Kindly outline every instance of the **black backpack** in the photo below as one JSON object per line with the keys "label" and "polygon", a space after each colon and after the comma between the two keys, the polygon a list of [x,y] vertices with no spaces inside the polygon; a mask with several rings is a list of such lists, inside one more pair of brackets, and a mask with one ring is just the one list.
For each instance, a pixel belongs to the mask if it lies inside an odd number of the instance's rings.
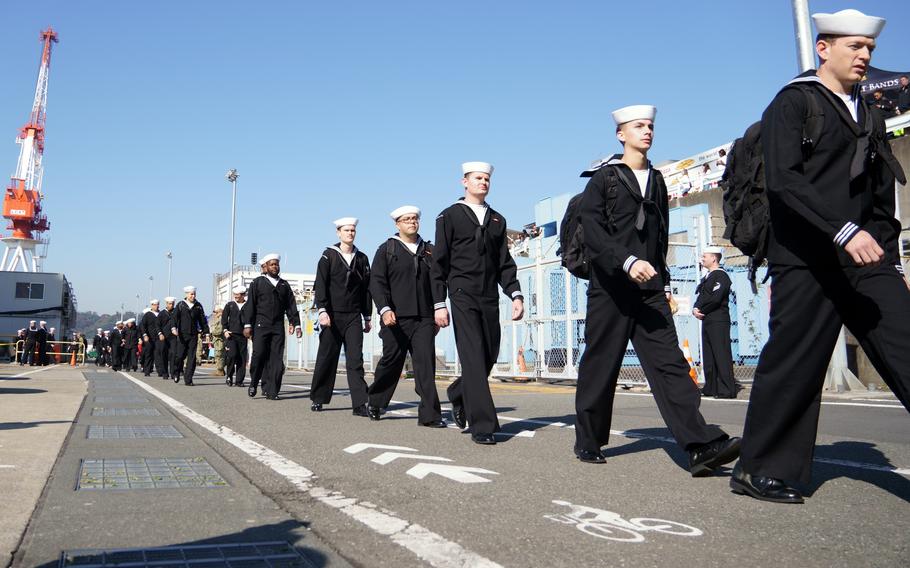
{"label": "black backpack", "polygon": [[[756,271],[766,259],[768,243],[770,218],[762,156],[761,121],[751,124],[741,138],[735,140],[731,148],[720,184],[723,190],[723,210],[726,227],[723,237],[728,240],[744,254],[749,256],[749,277],[754,292],[758,289],[755,284]],[[808,159],[822,131],[824,114],[818,99],[819,94],[814,87],[796,84],[787,88],[796,88],[805,94],[807,107],[802,133],[802,150],[804,160]]]}
{"label": "black backpack", "polygon": [[[579,211],[584,192],[571,197],[561,223],[559,237],[560,247],[556,254],[561,256],[561,265],[577,278],[585,280],[590,279],[590,266],[585,252],[584,243],[583,229],[579,215]],[[605,173],[607,180],[607,219],[611,229],[615,224],[613,217],[613,211],[615,207],[618,182],[617,174],[612,167],[607,167]]]}

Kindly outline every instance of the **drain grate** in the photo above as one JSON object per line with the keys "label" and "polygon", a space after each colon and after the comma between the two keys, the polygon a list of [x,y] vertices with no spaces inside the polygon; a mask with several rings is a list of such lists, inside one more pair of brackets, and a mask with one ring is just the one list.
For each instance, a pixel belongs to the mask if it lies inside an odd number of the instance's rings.
{"label": "drain grate", "polygon": [[309,568],[315,566],[297,550],[287,542],[257,542],[249,543],[202,545],[140,549],[100,550],[83,550],[63,551],[58,568],[78,567],[83,568],[107,568],[115,566],[121,568],[147,568],[163,566],[174,567],[230,567]]}
{"label": "drain grate", "polygon": [[126,403],[145,402],[149,402],[148,398],[140,396],[95,396],[94,401],[98,403]]}
{"label": "drain grate", "polygon": [[185,488],[212,488],[227,487],[227,482],[202,456],[190,458],[170,458],[86,459],[82,460],[77,489],[84,490],[107,490]]}
{"label": "drain grate", "polygon": [[161,416],[161,413],[155,408],[121,408],[99,407],[93,407],[91,415],[94,417],[108,417],[131,416]]}
{"label": "drain grate", "polygon": [[183,435],[171,425],[143,425],[139,426],[119,425],[90,425],[87,430],[87,439],[120,439],[151,438],[183,438]]}

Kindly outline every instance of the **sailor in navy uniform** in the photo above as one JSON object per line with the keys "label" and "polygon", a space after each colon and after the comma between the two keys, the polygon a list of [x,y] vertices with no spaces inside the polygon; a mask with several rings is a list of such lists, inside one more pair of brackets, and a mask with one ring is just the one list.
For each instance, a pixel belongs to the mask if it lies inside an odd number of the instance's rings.
{"label": "sailor in navy uniform", "polygon": [[383,343],[383,355],[374,372],[374,380],[368,389],[370,419],[379,420],[382,411],[389,405],[399,380],[406,358],[410,352],[414,372],[415,389],[420,399],[418,410],[418,424],[429,427],[444,428],[447,424],[442,420],[439,398],[435,383],[435,352],[434,339],[438,329],[435,324],[430,275],[433,246],[419,236],[420,209],[413,206],[402,206],[389,213],[399,232],[379,246],[374,257],[371,273],[370,289],[381,318],[380,337]]}
{"label": "sailor in navy uniform", "polygon": [[432,278],[435,319],[437,326],[446,327],[450,324],[450,315],[445,303],[448,296],[452,312],[451,316],[462,373],[447,389],[454,422],[463,429],[469,423],[473,442],[480,444],[496,444],[494,434],[500,428],[488,381],[490,373],[498,357],[501,332],[499,317],[498,287],[512,301],[511,320],[520,320],[524,312],[523,298],[517,278],[517,267],[509,251],[506,235],[506,219],[486,203],[493,166],[484,162],[467,162],[462,165],[464,196],[437,216]]}
{"label": "sailor in navy uniform", "polygon": [[264,272],[250,283],[248,294],[248,300],[241,314],[243,325],[243,334],[246,339],[252,339],[253,349],[250,367],[251,383],[248,389],[248,395],[253,398],[260,383],[266,398],[270,400],[279,400],[284,370],[284,359],[286,335],[285,328],[285,316],[288,321],[287,333],[295,334],[297,338],[302,337],[299,312],[293,290],[288,282],[280,277],[280,255],[272,253],[263,257],[259,263]]}
{"label": "sailor in navy uniform", "polygon": [[663,419],[680,447],[689,453],[689,469],[693,476],[709,475],[718,467],[738,457],[739,439],[730,437],[717,426],[707,425],[699,410],[700,392],[689,376],[689,366],[680,349],[670,307],[670,276],[666,261],[669,218],[667,189],[660,172],[652,167],[646,156],[652,142],[655,107],[648,105],[633,105],[613,112],[617,138],[623,145],[623,154],[615,156],[594,172],[583,194],[579,213],[584,235],[585,250],[591,269],[585,332],[585,349],[580,363],[576,393],[576,456],[583,462],[604,463],[605,457],[600,448],[609,440],[615,390],[621,365],[630,339],[638,356]]}
{"label": "sailor in navy uniform", "polygon": [[694,316],[701,321],[702,359],[705,377],[705,384],[702,391],[703,395],[718,398],[736,398],[737,385],[734,379],[730,333],[731,321],[729,310],[729,297],[732,283],[729,276],[720,265],[724,247],[710,246],[704,249],[700,262],[703,268],[708,271],[696,288],[697,297],[692,311]]}
{"label": "sailor in navy uniform", "polygon": [[248,339],[243,335],[244,325],[243,320],[249,309],[246,300],[246,288],[237,285],[233,290],[234,299],[224,306],[221,317],[225,346],[225,368],[226,382],[228,386],[243,386],[246,372]]}
{"label": "sailor in navy uniform", "polygon": [[159,348],[156,352],[156,364],[158,376],[166,380],[172,376],[175,366],[174,358],[176,351],[177,337],[169,333],[170,327],[170,322],[176,303],[176,298],[171,296],[165,297],[165,309],[160,311],[158,315],[159,339]]}
{"label": "sailor in navy uniform", "polygon": [[144,376],[150,376],[156,361],[159,357],[158,352],[161,348],[159,345],[159,338],[161,334],[161,329],[159,326],[159,310],[160,302],[156,299],[151,299],[148,310],[144,313],[140,322],[139,328],[143,343],[142,360],[142,368]]}
{"label": "sailor in navy uniform", "polygon": [[196,300],[196,286],[187,286],[183,288],[185,299],[178,303],[171,314],[171,318],[169,323],[172,336],[176,338],[176,352],[174,356],[174,369],[171,378],[178,384],[182,376],[185,386],[193,386],[193,377],[196,366],[196,354],[200,331],[205,335],[209,335],[209,329],[202,304]]}
{"label": "sailor in navy uniform", "polygon": [[[744,427],[741,460],[734,469],[730,484],[734,492],[773,502],[802,503],[804,497],[789,482],[809,483],[825,375],[842,324],[857,338],[876,370],[905,407],[910,409],[910,296],[897,252],[901,227],[895,216],[895,178],[905,184],[905,175],[887,143],[883,117],[862,100],[859,88],[885,20],[850,9],[831,14],[813,14],[818,34],[815,47],[821,66],[801,75],[778,93],[762,116],[763,159],[770,210],[769,269],[771,280],[770,336],[760,355]],[[817,140],[807,142],[804,137],[809,95],[814,97],[822,110],[823,125]]]}
{"label": "sailor in navy uniform", "polygon": [[102,347],[104,340],[104,334],[102,328],[97,328],[96,333],[93,339],[92,344],[92,349],[96,352],[96,357],[95,362],[96,366],[103,366],[104,356],[104,352]]}
{"label": "sailor in navy uniform", "polygon": [[354,246],[358,218],[346,217],[334,221],[339,242],[325,250],[318,263],[314,289],[316,306],[318,310],[319,345],[310,394],[312,411],[321,411],[324,405],[331,402],[341,348],[345,349],[347,378],[354,415],[368,417],[368,397],[363,364],[363,334],[370,332],[373,303],[369,288],[370,282],[370,269],[368,257]]}
{"label": "sailor in navy uniform", "polygon": [[123,364],[123,348],[124,344],[123,337],[123,330],[124,322],[119,320],[118,320],[110,334],[109,348],[111,360],[110,364],[113,371],[119,371]]}

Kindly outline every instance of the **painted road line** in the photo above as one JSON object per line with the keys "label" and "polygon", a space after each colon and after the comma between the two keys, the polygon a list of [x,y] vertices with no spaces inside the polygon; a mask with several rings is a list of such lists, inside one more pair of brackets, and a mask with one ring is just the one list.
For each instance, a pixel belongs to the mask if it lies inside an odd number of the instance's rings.
{"label": "painted road line", "polygon": [[290,460],[268,448],[198,413],[184,404],[122,371],[121,374],[163,402],[176,412],[228,442],[285,478],[301,491],[305,492],[318,501],[340,511],[413,553],[429,565],[440,568],[462,568],[469,566],[488,568],[502,568],[498,564],[463,547],[456,542],[450,541],[420,525],[407,520],[388,510],[378,510],[376,506],[343,495],[338,492],[314,485],[315,475],[312,471]]}
{"label": "painted road line", "polygon": [[17,373],[9,376],[0,378],[0,379],[5,378],[9,379],[10,378],[14,378],[26,376],[38,373],[49,370],[60,365],[57,364],[52,364],[54,365],[42,366],[33,370],[21,373]]}
{"label": "painted road line", "polygon": [[465,484],[470,483],[479,483],[490,482],[491,480],[474,474],[483,474],[498,475],[497,472],[492,471],[481,468],[431,463],[420,463],[409,469],[406,473],[418,479],[424,479],[427,475],[434,474]]}
{"label": "painted road line", "polygon": [[[845,406],[875,408],[890,408],[903,409],[904,407],[899,404],[877,404],[850,402],[823,401],[820,403],[824,406]],[[728,404],[748,404],[748,399],[716,399],[709,397],[707,398],[702,398],[702,402]],[[652,393],[633,393],[617,392],[616,396],[645,397],[652,397]],[[891,401],[883,401],[891,403]]]}

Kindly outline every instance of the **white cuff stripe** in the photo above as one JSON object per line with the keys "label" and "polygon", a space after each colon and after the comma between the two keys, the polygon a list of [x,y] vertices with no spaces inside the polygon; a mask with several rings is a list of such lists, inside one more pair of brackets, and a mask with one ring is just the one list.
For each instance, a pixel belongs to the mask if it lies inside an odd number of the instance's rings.
{"label": "white cuff stripe", "polygon": [[513,292],[511,296],[512,298],[513,299],[514,299],[519,296],[522,296],[522,294],[520,290]]}
{"label": "white cuff stripe", "polygon": [[855,224],[851,222],[847,222],[841,229],[834,238],[834,242],[842,247],[860,228]]}
{"label": "white cuff stripe", "polygon": [[327,312],[326,311],[326,309],[324,308],[320,308],[318,311],[319,314]]}
{"label": "white cuff stripe", "polygon": [[622,266],[624,271],[628,273],[633,263],[639,259],[631,254],[624,262]]}
{"label": "white cuff stripe", "polygon": [[391,310],[391,308],[387,306],[385,306],[379,310],[379,314],[380,316],[384,314],[386,312]]}
{"label": "white cuff stripe", "polygon": [[903,275],[905,274],[904,268],[902,264],[899,264],[895,265],[895,267],[898,272]]}
{"label": "white cuff stripe", "polygon": [[445,302],[442,302],[434,304],[434,310],[443,309],[447,308],[446,307],[446,303]]}

